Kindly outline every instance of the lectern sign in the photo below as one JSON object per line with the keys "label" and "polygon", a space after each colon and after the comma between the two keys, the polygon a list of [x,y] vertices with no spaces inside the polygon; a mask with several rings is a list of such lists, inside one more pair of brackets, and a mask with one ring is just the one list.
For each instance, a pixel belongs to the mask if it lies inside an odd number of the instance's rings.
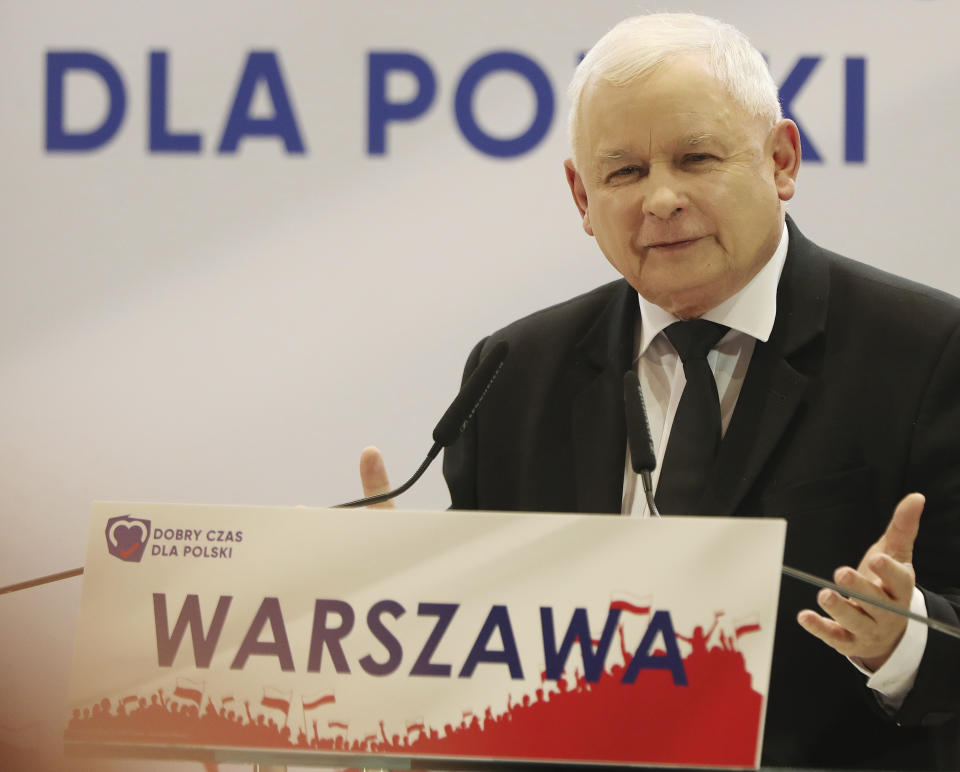
{"label": "lectern sign", "polygon": [[65,740],[71,750],[321,764],[348,759],[358,766],[438,766],[438,761],[546,761],[751,767],[759,760],[785,525],[777,520],[706,518],[642,519],[579,515],[399,512],[220,507],[132,503],[94,504]]}

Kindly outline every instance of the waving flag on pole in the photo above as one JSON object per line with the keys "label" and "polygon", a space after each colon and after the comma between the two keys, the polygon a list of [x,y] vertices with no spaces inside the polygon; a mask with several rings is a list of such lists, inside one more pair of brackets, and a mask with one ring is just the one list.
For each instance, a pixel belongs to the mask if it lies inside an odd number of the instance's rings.
{"label": "waving flag on pole", "polygon": [[645,628],[649,622],[652,611],[652,595],[639,596],[624,590],[613,589],[610,595],[610,610],[620,610],[620,614],[617,633],[619,640],[620,656],[625,667],[629,658],[626,640],[630,639],[631,643],[640,639]]}
{"label": "waving flag on pole", "polygon": [[284,693],[272,687],[263,687],[263,696],[261,700],[261,706],[269,708],[279,710],[287,717],[290,707],[290,693]]}
{"label": "waving flag on pole", "polygon": [[185,678],[176,678],[176,686],[173,695],[175,697],[193,702],[199,707],[202,702],[204,685]]}
{"label": "waving flag on pole", "polygon": [[335,695],[332,693],[317,696],[312,698],[302,698],[302,704],[305,711],[319,707],[325,704],[335,703]]}
{"label": "waving flag on pole", "polygon": [[755,616],[749,616],[736,620],[734,623],[734,630],[735,636],[738,640],[743,635],[753,632],[757,632],[761,629],[760,625]]}
{"label": "waving flag on pole", "polygon": [[620,610],[624,612],[640,615],[646,615],[651,613],[652,601],[651,596],[639,597],[625,591],[617,590],[611,594],[610,608]]}

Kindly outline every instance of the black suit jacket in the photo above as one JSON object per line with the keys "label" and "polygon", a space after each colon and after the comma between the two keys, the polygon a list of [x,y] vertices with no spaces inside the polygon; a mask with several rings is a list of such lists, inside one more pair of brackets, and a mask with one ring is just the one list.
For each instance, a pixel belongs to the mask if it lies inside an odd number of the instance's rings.
{"label": "black suit jacket", "polygon": [[[701,511],[717,515],[778,516],[788,519],[785,564],[829,577],[838,565],[856,565],[868,546],[881,535],[897,502],[906,492],[919,491],[928,496],[913,559],[931,616],[957,624],[960,589],[960,301],[828,252],[806,239],[788,218],[790,245],[778,290],[776,323],[769,341],[756,346],[742,390],[704,494]],[[462,439],[445,453],[444,468],[454,509],[620,513],[626,440],[621,376],[631,365],[637,297],[622,279],[513,323],[477,345],[466,366],[469,375],[489,345],[506,339],[511,349],[499,379]],[[958,769],[956,716],[960,702],[960,641],[931,631],[915,686],[900,711],[892,718],[881,712],[859,673],[842,657],[803,631],[795,621],[797,610],[816,607],[815,590],[784,577],[782,585],[763,754],[763,765],[880,769]]]}

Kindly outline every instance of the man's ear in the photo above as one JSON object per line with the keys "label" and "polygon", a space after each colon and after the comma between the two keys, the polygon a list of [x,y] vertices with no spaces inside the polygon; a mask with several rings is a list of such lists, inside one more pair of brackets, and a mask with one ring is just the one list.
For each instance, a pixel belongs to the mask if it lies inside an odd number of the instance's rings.
{"label": "man's ear", "polygon": [[573,159],[568,158],[564,162],[564,167],[567,181],[569,186],[576,206],[581,216],[584,230],[590,236],[594,235],[590,221],[588,203],[586,191],[581,177],[574,165]]}
{"label": "man's ear", "polygon": [[779,197],[783,201],[788,201],[794,196],[796,189],[796,182],[802,155],[798,126],[791,120],[783,119],[776,124],[772,130],[770,136],[771,146],[770,150],[774,167],[774,178]]}

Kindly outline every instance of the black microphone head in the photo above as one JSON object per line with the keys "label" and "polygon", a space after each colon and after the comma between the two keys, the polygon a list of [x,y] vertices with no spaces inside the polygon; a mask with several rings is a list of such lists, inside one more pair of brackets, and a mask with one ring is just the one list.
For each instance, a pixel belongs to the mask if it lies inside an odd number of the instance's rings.
{"label": "black microphone head", "polygon": [[507,355],[509,347],[504,340],[494,345],[481,361],[462,387],[458,394],[439,421],[433,431],[433,439],[439,446],[446,447],[456,440],[464,430],[476,411],[499,372]]}
{"label": "black microphone head", "polygon": [[635,473],[652,472],[656,467],[656,460],[641,388],[637,374],[632,368],[626,372],[624,378],[624,398],[628,436],[632,467]]}

